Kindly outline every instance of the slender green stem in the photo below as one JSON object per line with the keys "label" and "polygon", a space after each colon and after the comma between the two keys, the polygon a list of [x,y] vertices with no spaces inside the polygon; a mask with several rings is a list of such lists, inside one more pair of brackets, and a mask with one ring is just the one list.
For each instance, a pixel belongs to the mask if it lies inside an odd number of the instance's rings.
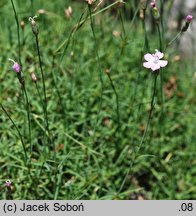
{"label": "slender green stem", "polygon": [[[163,95],[163,74],[161,69],[160,71],[160,81],[161,83],[160,88],[161,92],[160,90],[161,94],[161,103],[162,109],[163,107],[164,100]],[[159,42],[160,50],[162,53],[163,49],[163,40],[160,28],[159,23],[157,23],[157,27],[159,35]],[[162,110],[162,115],[163,113],[163,109]]]}
{"label": "slender green stem", "polygon": [[116,98],[116,109],[117,117],[118,129],[120,125],[120,119],[119,104],[119,99],[118,94],[116,90],[115,86],[110,75],[110,72],[108,72],[106,73],[108,77],[113,90]]}
{"label": "slender green stem", "polygon": [[[37,82],[35,82],[36,90],[39,98],[42,105],[43,111],[43,113],[45,113],[44,104],[44,102],[41,94],[38,86]],[[46,135],[47,131],[45,126],[44,131],[44,138],[43,136],[44,145],[46,145],[46,139],[47,133]],[[45,122],[45,118],[44,116],[44,120]]]}
{"label": "slender green stem", "polygon": [[33,0],[29,0],[31,1],[31,11],[33,17],[34,14],[34,4]]}
{"label": "slender green stem", "polygon": [[15,123],[12,119],[10,115],[6,110],[2,104],[0,102],[0,106],[1,108],[12,123],[17,132],[19,137],[22,144],[23,149],[25,157],[25,162],[27,165],[27,158],[28,160],[27,153],[24,141],[21,133],[19,129]]}
{"label": "slender green stem", "polygon": [[149,51],[149,42],[146,28],[145,16],[146,18],[145,13],[144,11],[144,19],[142,21],[142,25],[144,33],[144,47],[145,51]]}
{"label": "slender green stem", "polygon": [[159,48],[162,53],[163,49],[162,36],[160,26],[159,22],[158,24],[157,22],[157,28],[159,36]]}
{"label": "slender green stem", "polygon": [[162,31],[162,37],[164,38],[165,33],[164,18],[164,1],[162,0],[160,0],[160,17],[161,21],[160,19]]}
{"label": "slender green stem", "polygon": [[44,102],[39,89],[37,82],[35,82],[35,84],[38,96],[39,96],[41,104],[42,104],[43,112],[45,112],[44,107]]}
{"label": "slender green stem", "polygon": [[100,62],[100,59],[98,51],[98,46],[96,37],[95,32],[93,20],[91,11],[91,7],[92,6],[88,5],[90,17],[90,22],[91,28],[93,35],[95,47],[95,49],[97,61],[98,66],[99,70],[99,76],[101,84],[101,89],[100,102],[97,118],[94,128],[94,132],[95,134],[95,130],[99,117],[102,107],[103,99],[103,95],[104,87],[102,75],[102,70]]}
{"label": "slender green stem", "polygon": [[[163,130],[164,111],[164,99],[163,84],[163,72],[160,68],[160,96],[161,94],[160,101],[161,110],[160,117],[160,143],[159,141],[160,148],[161,150],[162,143],[162,139],[164,131]],[[163,47],[163,37],[162,32],[161,32],[159,23],[157,23],[157,27],[159,35],[160,51],[162,52],[164,48]],[[159,150],[159,155],[161,158],[161,153]]]}
{"label": "slender green stem", "polygon": [[125,184],[132,167],[133,167],[135,160],[145,140],[146,134],[147,136],[148,128],[149,128],[152,117],[152,115],[154,108],[155,104],[154,103],[156,92],[157,78],[157,74],[155,74],[154,80],[153,91],[151,102],[150,110],[148,116],[147,121],[143,135],[136,152],[135,153],[134,157],[130,162],[128,170],[124,179],[123,180],[123,181],[118,192],[119,193],[121,192]]}
{"label": "slender green stem", "polygon": [[120,20],[122,28],[123,35],[123,39],[127,38],[126,37],[126,33],[124,24],[123,19],[122,13],[120,8],[119,10]]}
{"label": "slender green stem", "polygon": [[27,115],[28,123],[29,133],[30,147],[30,158],[32,155],[32,147],[33,149],[32,144],[31,127],[31,122],[30,111],[31,113],[30,109],[30,105],[26,89],[25,84],[23,84],[22,87],[23,92],[24,92],[26,103]]}
{"label": "slender green stem", "polygon": [[14,3],[13,4],[13,0],[11,0],[12,7],[14,12],[15,19],[17,27],[17,31],[18,45],[18,56],[19,60],[18,58],[21,67],[22,69],[21,55],[21,51],[20,36],[20,27],[18,18]]}
{"label": "slender green stem", "polygon": [[168,43],[165,50],[173,43],[181,36],[183,32],[181,31],[179,32],[178,32],[176,36]]}
{"label": "slender green stem", "polygon": [[46,89],[45,84],[45,80],[42,64],[40,51],[39,42],[38,35],[35,35],[36,41],[36,45],[39,62],[39,65],[41,73],[42,81],[43,90],[44,98],[44,105],[43,103],[44,107],[43,105],[44,111],[44,116],[46,125],[46,129],[50,135],[49,130],[49,123],[48,118],[47,103]]}
{"label": "slender green stem", "polygon": [[[59,103],[61,107],[62,114],[65,126],[66,128],[67,126],[67,119],[66,108],[66,104],[64,104],[63,99],[61,95],[61,93],[57,84],[56,78],[55,75],[55,70],[52,74],[52,79],[54,86],[56,90],[59,101]],[[52,67],[52,68],[56,68],[55,61],[55,56],[53,56]]]}

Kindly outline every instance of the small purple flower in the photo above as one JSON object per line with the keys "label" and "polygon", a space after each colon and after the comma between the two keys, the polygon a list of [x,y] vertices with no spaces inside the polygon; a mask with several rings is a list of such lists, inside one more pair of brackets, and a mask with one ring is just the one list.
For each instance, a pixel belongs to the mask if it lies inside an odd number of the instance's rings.
{"label": "small purple flower", "polygon": [[8,60],[14,63],[12,67],[12,68],[16,73],[20,73],[21,69],[20,65],[12,59],[9,58]]}
{"label": "small purple flower", "polygon": [[161,67],[165,67],[168,63],[168,61],[164,60],[159,60],[163,58],[164,54],[157,50],[155,50],[155,54],[152,54],[148,53],[144,55],[144,59],[147,61],[143,63],[143,65],[145,68],[149,68],[153,71],[159,70]]}
{"label": "small purple flower", "polygon": [[187,23],[190,23],[192,21],[193,17],[192,15],[187,15],[186,20]]}
{"label": "small purple flower", "polygon": [[11,181],[10,180],[6,180],[5,185],[6,187],[10,187],[11,185]]}

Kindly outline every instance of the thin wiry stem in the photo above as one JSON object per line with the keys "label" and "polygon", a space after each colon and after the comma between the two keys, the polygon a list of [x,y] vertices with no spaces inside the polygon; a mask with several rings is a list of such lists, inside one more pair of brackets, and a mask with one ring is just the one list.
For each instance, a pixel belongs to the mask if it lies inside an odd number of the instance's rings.
{"label": "thin wiry stem", "polygon": [[[56,78],[55,76],[55,72],[53,72],[52,75],[52,80],[54,84],[54,86],[56,90],[59,101],[59,105],[60,104],[63,117],[63,122],[64,120],[65,127],[67,127],[67,119],[66,108],[66,104],[65,104],[61,95],[61,93],[57,84]],[[52,64],[52,68],[56,68],[55,61],[55,56],[53,56]]]}
{"label": "thin wiry stem", "polygon": [[116,98],[116,109],[117,117],[118,129],[120,126],[120,118],[119,103],[119,99],[118,94],[116,90],[115,86],[112,79],[110,75],[110,72],[108,72],[106,73],[108,77],[113,90]]}
{"label": "thin wiry stem", "polygon": [[33,0],[31,0],[31,9],[32,17],[34,14],[34,4]]}
{"label": "thin wiry stem", "polygon": [[33,148],[32,143],[31,128],[31,122],[30,111],[31,113],[30,109],[30,105],[26,89],[25,84],[23,84],[22,87],[25,97],[26,100],[27,112],[28,125],[29,131],[30,148],[30,158],[32,155],[32,150]]}
{"label": "thin wiry stem", "polygon": [[156,92],[157,74],[155,74],[154,81],[153,92],[151,102],[150,110],[148,116],[147,121],[143,135],[136,152],[135,153],[134,157],[130,162],[128,170],[124,179],[123,180],[123,181],[118,192],[119,193],[121,192],[125,184],[132,167],[133,167],[133,165],[138,154],[145,140],[146,135],[148,131],[149,126],[152,118],[152,114],[154,109],[155,104],[154,103]]}
{"label": "thin wiry stem", "polygon": [[37,51],[39,62],[40,71],[41,71],[42,82],[44,97],[44,116],[46,125],[46,129],[50,135],[49,130],[49,123],[48,118],[47,103],[46,89],[45,84],[45,80],[42,64],[40,50],[39,45],[39,41],[37,33],[35,36],[36,40],[36,45]]}
{"label": "thin wiry stem", "polygon": [[[160,144],[160,149],[161,147],[162,141],[162,137],[164,132],[163,131],[163,127],[164,111],[164,99],[163,84],[163,72],[160,68],[160,90],[161,98],[160,96],[161,103],[160,101],[161,108],[160,123],[160,139],[161,137]],[[164,48],[163,47],[164,43],[163,45],[163,28],[161,33],[160,25],[161,24],[157,23],[157,27],[159,35],[160,51],[162,52]],[[159,153],[160,155],[160,150]]]}
{"label": "thin wiry stem", "polygon": [[165,51],[166,51],[167,48],[181,36],[183,32],[181,31],[179,32],[178,32],[176,36],[167,44]]}
{"label": "thin wiry stem", "polygon": [[100,59],[98,51],[98,46],[96,37],[95,33],[93,20],[92,16],[91,7],[92,6],[88,5],[90,17],[90,22],[91,28],[93,35],[95,45],[95,49],[97,60],[99,71],[99,76],[101,84],[101,89],[100,102],[97,118],[94,129],[94,133],[95,131],[95,130],[99,117],[102,107],[103,99],[104,83],[103,84],[102,70],[100,62]]}
{"label": "thin wiry stem", "polygon": [[19,60],[18,58],[21,67],[22,69],[21,55],[21,51],[20,36],[20,27],[18,18],[14,3],[13,4],[13,0],[11,0],[12,7],[14,12],[15,19],[17,27],[17,31],[18,45],[18,56]]}
{"label": "thin wiry stem", "polygon": [[[160,48],[161,53],[163,50],[163,40],[160,28],[159,23],[157,23],[157,27],[159,35],[159,42],[160,46],[159,44]],[[161,70],[160,71],[160,77],[161,85],[160,86],[161,90],[160,88],[161,92],[160,90],[161,94],[161,104],[163,108],[163,99],[164,101],[163,96],[163,74]],[[163,111],[162,109],[162,113],[163,115]]]}
{"label": "thin wiry stem", "polygon": [[[40,92],[39,87],[36,81],[35,83],[37,94],[39,98],[42,105],[43,111],[44,112],[45,112],[44,107],[44,102],[42,96]],[[46,144],[46,136],[50,136],[47,134],[47,131],[45,127],[44,129],[44,139],[43,137],[44,147]]]}
{"label": "thin wiry stem", "polygon": [[[11,0],[12,7],[14,12],[15,19],[17,27],[17,31],[18,45],[18,58],[21,69],[22,70],[21,52],[20,33],[20,28],[18,16],[17,14],[13,0]],[[28,120],[29,134],[30,145],[31,151],[31,155],[32,153],[32,149],[31,132],[31,128],[30,111],[30,107],[28,98],[25,86],[23,85],[22,84],[22,88],[24,92],[26,100],[27,106],[27,116]]]}

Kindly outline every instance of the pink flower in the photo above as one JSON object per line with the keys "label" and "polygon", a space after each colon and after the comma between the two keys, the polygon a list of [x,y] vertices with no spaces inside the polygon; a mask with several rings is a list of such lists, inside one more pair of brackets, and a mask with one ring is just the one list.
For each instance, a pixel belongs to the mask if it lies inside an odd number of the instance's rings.
{"label": "pink flower", "polygon": [[32,73],[31,76],[33,82],[36,82],[37,80],[35,73]]}
{"label": "pink flower", "polygon": [[156,5],[156,0],[152,0],[150,4],[150,5],[153,9]]}
{"label": "pink flower", "polygon": [[92,5],[95,1],[96,0],[86,0],[88,4]]}
{"label": "pink flower", "polygon": [[11,181],[10,180],[6,180],[5,185],[6,187],[10,187],[11,185]]}
{"label": "pink flower", "polygon": [[145,68],[149,68],[153,71],[159,70],[161,67],[165,67],[168,63],[169,62],[165,60],[161,60],[159,59],[163,58],[164,54],[157,50],[155,50],[155,54],[152,54],[148,53],[144,55],[144,59],[148,62],[144,62],[143,65]]}
{"label": "pink flower", "polygon": [[72,12],[72,7],[70,5],[66,10],[65,8],[65,13],[67,18],[71,18],[72,16],[73,10]]}
{"label": "pink flower", "polygon": [[187,23],[190,23],[192,21],[193,17],[192,15],[187,15],[186,20]]}
{"label": "pink flower", "polygon": [[14,63],[12,67],[12,68],[16,73],[20,73],[21,69],[20,65],[12,59],[9,58],[8,60]]}

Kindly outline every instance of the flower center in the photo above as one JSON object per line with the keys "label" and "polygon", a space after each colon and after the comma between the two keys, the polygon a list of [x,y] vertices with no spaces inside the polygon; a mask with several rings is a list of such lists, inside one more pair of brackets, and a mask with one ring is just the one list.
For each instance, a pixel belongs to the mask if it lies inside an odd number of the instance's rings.
{"label": "flower center", "polygon": [[154,61],[153,61],[156,65],[158,63],[159,57],[155,54],[152,56],[154,57]]}

